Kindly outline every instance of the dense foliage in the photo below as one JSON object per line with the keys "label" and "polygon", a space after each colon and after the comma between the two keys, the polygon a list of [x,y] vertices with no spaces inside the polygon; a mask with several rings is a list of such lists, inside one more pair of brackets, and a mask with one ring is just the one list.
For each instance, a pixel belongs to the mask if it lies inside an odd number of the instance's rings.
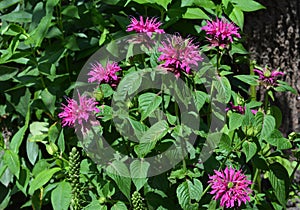
{"label": "dense foliage", "polygon": [[[0,124],[2,131],[0,138],[0,209],[134,209],[222,209],[226,208],[245,209],[284,209],[288,199],[295,199],[300,189],[292,180],[300,163],[300,134],[293,132],[285,138],[280,131],[282,115],[280,109],[274,105],[274,93],[281,91],[296,91],[283,81],[284,69],[259,65],[249,59],[249,54],[242,44],[247,35],[243,33],[244,13],[264,9],[262,5],[252,0],[97,0],[89,1],[43,0],[1,0],[0,5],[1,24],[0,33]],[[256,99],[258,86],[264,87],[265,92],[260,101]]]}

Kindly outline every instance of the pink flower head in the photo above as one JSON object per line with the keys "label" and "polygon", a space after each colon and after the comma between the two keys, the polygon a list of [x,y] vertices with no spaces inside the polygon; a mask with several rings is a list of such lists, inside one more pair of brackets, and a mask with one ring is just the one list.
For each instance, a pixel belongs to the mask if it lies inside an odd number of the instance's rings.
{"label": "pink flower head", "polygon": [[67,105],[63,104],[62,105],[62,112],[58,114],[58,117],[62,119],[62,126],[75,127],[76,130],[78,125],[81,129],[81,131],[85,133],[88,129],[87,125],[92,125],[98,122],[95,118],[94,114],[99,112],[100,110],[95,106],[99,103],[97,103],[94,98],[89,98],[85,96],[81,96],[78,91],[78,95],[79,103],[75,100],[71,98],[66,98],[67,102]]}
{"label": "pink flower head", "polygon": [[[229,102],[229,108],[228,106],[225,110],[226,112],[230,110],[234,111],[241,114],[245,114],[246,106],[236,105],[235,105],[231,102]],[[251,112],[254,114],[258,113],[257,112],[257,110],[251,109]]]}
{"label": "pink flower head", "polygon": [[207,182],[211,184],[212,192],[211,190],[210,194],[215,194],[214,199],[216,200],[220,199],[220,205],[227,208],[231,208],[236,206],[240,206],[243,201],[246,205],[246,202],[251,200],[250,199],[249,195],[253,192],[248,186],[252,184],[252,183],[240,170],[236,171],[235,169],[226,167],[224,171],[219,172],[219,171],[214,170],[215,175],[209,177],[210,180]]}
{"label": "pink flower head", "polygon": [[193,44],[191,39],[184,39],[179,35],[175,35],[177,36],[171,36],[173,37],[167,39],[166,42],[162,42],[163,46],[158,48],[158,51],[162,52],[158,59],[160,61],[165,61],[161,66],[175,73],[175,76],[178,77],[180,76],[180,70],[184,70],[187,74],[190,74],[191,70],[191,68],[196,67],[198,66],[198,62],[204,60],[201,56],[197,45]]}
{"label": "pink flower head", "polygon": [[215,47],[219,47],[217,46],[224,48],[228,45],[229,41],[231,44],[233,41],[233,36],[238,37],[236,38],[241,38],[240,34],[238,32],[238,27],[237,27],[232,23],[228,22],[225,18],[222,18],[221,20],[217,18],[216,21],[207,21],[207,25],[201,28],[210,36],[206,38],[210,41],[212,46]]}
{"label": "pink flower head", "polygon": [[276,70],[271,70],[270,68],[266,67],[261,70],[259,69],[254,69],[254,73],[255,72],[259,74],[259,79],[261,83],[267,87],[272,86],[277,86],[277,77],[284,75],[284,73]]}
{"label": "pink flower head", "polygon": [[116,74],[116,72],[120,71],[121,69],[116,62],[110,62],[108,61],[105,68],[98,62],[97,61],[94,65],[93,63],[92,66],[91,71],[87,74],[91,77],[88,80],[88,82],[92,83],[93,82],[98,82],[99,84],[103,82],[111,84],[113,86],[117,83],[119,79]]}
{"label": "pink flower head", "polygon": [[156,20],[158,19],[153,17],[151,18],[147,17],[145,21],[144,20],[142,16],[140,16],[140,20],[138,21],[135,17],[131,18],[131,24],[127,26],[127,30],[125,31],[131,32],[129,31],[134,31],[138,33],[147,33],[147,34],[150,38],[152,34],[154,32],[161,34],[161,33],[165,33],[163,29],[159,29],[159,27],[163,24],[160,22]]}

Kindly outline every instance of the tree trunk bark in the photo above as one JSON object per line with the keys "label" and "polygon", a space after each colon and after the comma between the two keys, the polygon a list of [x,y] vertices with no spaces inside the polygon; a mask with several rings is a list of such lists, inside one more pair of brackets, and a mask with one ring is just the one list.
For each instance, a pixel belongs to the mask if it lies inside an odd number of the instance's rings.
{"label": "tree trunk bark", "polygon": [[[251,53],[250,58],[256,61],[259,66],[263,66],[268,65],[273,68],[280,68],[285,74],[282,79],[289,83],[292,87],[296,89],[298,93],[296,95],[289,92],[287,93],[276,93],[274,103],[281,108],[283,117],[280,130],[286,135],[293,131],[300,132],[300,95],[299,97],[300,89],[300,30],[299,26],[300,20],[300,0],[257,0],[267,8],[256,12],[247,13],[245,17],[245,27],[244,31],[247,37],[246,46]],[[261,95],[263,90],[258,90],[258,95]]]}

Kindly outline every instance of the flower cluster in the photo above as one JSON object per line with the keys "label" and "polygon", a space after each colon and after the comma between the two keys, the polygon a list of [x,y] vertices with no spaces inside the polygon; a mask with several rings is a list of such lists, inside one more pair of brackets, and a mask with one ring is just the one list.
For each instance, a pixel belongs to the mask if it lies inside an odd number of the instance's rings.
{"label": "flower cluster", "polygon": [[213,47],[218,47],[225,48],[228,44],[233,42],[233,37],[241,38],[240,34],[238,32],[238,27],[237,27],[232,23],[228,22],[225,18],[222,18],[221,20],[217,18],[216,21],[207,21],[207,25],[202,27],[202,30],[206,31],[207,34],[211,36],[207,37]]}
{"label": "flower cluster", "polygon": [[153,17],[149,19],[148,16],[144,22],[144,20],[142,16],[140,16],[139,21],[135,18],[131,18],[131,24],[127,26],[127,32],[134,31],[138,33],[147,33],[148,36],[151,37],[152,33],[155,32],[159,34],[164,33],[164,30],[159,28],[159,27],[163,24],[156,20],[158,19]]}
{"label": "flower cluster", "polygon": [[[74,127],[77,131],[78,126],[80,128],[83,133],[84,133],[88,130],[88,126],[92,125],[96,123],[97,123],[94,114],[99,112],[100,110],[95,106],[99,103],[97,103],[94,98],[89,98],[86,96],[81,96],[78,92],[78,96],[79,102],[73,99],[69,98],[65,99],[67,100],[67,105],[63,104],[62,105],[62,112],[58,114],[58,117],[62,119],[62,126]],[[95,120],[90,120],[94,118]]]}
{"label": "flower cluster", "polygon": [[261,69],[254,69],[254,73],[255,72],[259,74],[259,80],[264,86],[269,87],[273,87],[278,85],[277,82],[277,78],[284,75],[284,73],[277,70],[271,70],[270,68],[266,66],[265,68]]}
{"label": "flower cluster", "polygon": [[[231,110],[238,113],[243,114],[245,114],[246,106],[236,105],[235,105],[231,102],[229,102],[229,108],[228,106],[225,110],[226,112],[230,110]],[[251,109],[251,112],[254,114],[258,113],[257,112],[257,110]]]}
{"label": "flower cluster", "polygon": [[224,171],[219,172],[219,171],[214,170],[214,175],[208,177],[211,180],[207,181],[211,184],[212,192],[211,190],[210,194],[215,194],[214,199],[216,200],[220,199],[220,205],[229,208],[240,206],[243,201],[246,205],[246,202],[251,200],[249,196],[253,191],[248,187],[253,183],[239,170],[234,170],[236,169],[226,167]]}
{"label": "flower cluster", "polygon": [[88,80],[88,82],[92,83],[93,82],[98,82],[99,84],[103,82],[111,84],[113,86],[115,86],[119,79],[118,78],[116,74],[116,72],[120,71],[121,69],[116,62],[110,62],[108,61],[105,68],[98,62],[97,61],[94,65],[93,63],[92,66],[91,71],[87,74],[91,77]]}
{"label": "flower cluster", "polygon": [[162,44],[163,46],[158,48],[158,51],[162,53],[157,60],[161,61],[165,61],[164,62],[161,66],[168,69],[170,71],[174,72],[176,77],[180,77],[180,70],[184,70],[187,74],[190,74],[191,70],[191,68],[196,67],[198,66],[198,62],[203,61],[203,59],[201,56],[197,45],[193,44],[191,39],[183,39],[180,35],[176,35],[169,38],[164,42],[163,40]]}

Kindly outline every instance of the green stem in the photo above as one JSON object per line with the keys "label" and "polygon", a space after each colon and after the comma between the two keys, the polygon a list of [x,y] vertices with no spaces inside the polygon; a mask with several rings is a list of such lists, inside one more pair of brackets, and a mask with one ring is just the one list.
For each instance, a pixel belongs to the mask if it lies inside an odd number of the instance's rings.
{"label": "green stem", "polygon": [[292,175],[291,173],[290,180],[292,181],[293,178],[295,173],[296,173],[297,170],[300,164],[300,160],[298,160],[297,164],[293,170]]}
{"label": "green stem", "polygon": [[209,189],[210,189],[211,185],[212,184],[209,184],[202,193],[200,197],[201,199],[204,195],[205,194],[206,194]]}
{"label": "green stem", "polygon": [[267,113],[269,106],[269,98],[268,94],[270,90],[268,90],[265,92],[264,101],[264,109],[265,113]]}
{"label": "green stem", "polygon": [[[256,101],[256,87],[255,85],[251,85],[250,88],[250,97],[252,101]],[[254,61],[250,61],[250,75],[255,75],[254,72],[254,67],[255,63]]]}
{"label": "green stem", "polygon": [[240,143],[235,146],[235,148],[230,151],[225,158],[221,164],[219,168],[219,170],[222,169],[230,155],[243,144],[246,139],[247,138],[243,139]]}
{"label": "green stem", "polygon": [[[184,172],[185,171],[187,170],[185,158],[185,151],[186,145],[184,141],[186,140],[180,138],[180,141],[182,153],[182,159]],[[175,113],[176,117],[177,125],[180,125],[179,114],[178,104],[175,101]]]}
{"label": "green stem", "polygon": [[[255,183],[257,180],[259,173],[259,168],[258,170],[256,167],[255,172],[252,185],[251,186],[251,190],[253,190],[255,185]],[[258,184],[259,184],[259,183],[258,182]]]}

